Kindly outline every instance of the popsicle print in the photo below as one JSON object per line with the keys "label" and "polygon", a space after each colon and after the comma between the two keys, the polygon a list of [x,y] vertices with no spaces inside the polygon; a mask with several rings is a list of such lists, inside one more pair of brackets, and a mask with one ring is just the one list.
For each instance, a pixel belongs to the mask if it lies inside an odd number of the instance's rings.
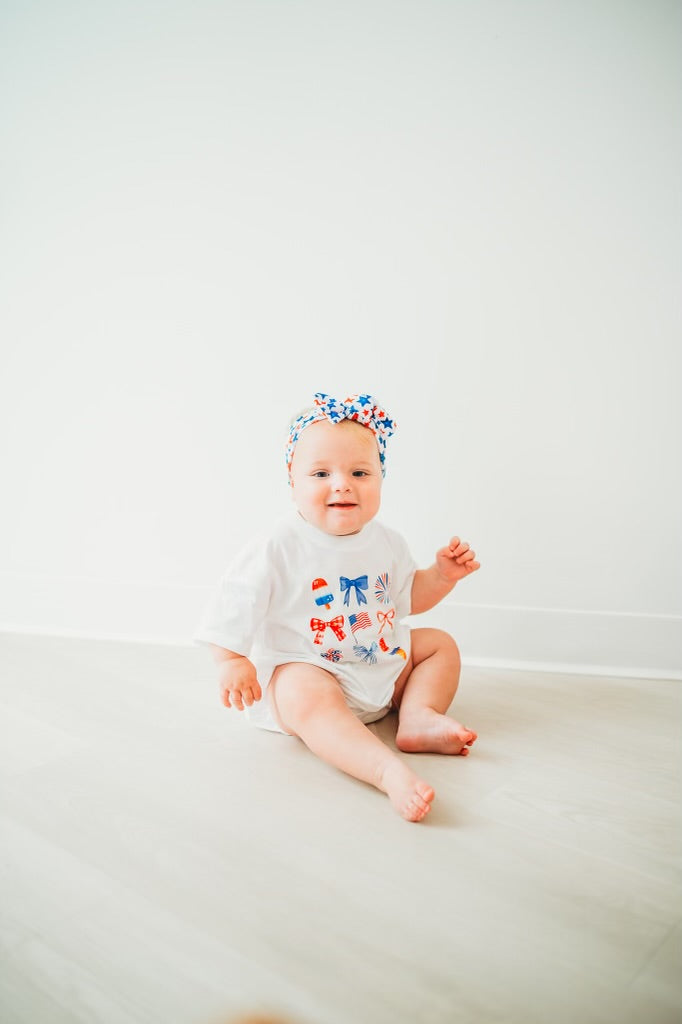
{"label": "popsicle print", "polygon": [[322,578],[318,578],[312,581],[312,590],[315,603],[318,607],[324,607],[328,610],[335,597],[329,590],[329,586],[326,580]]}

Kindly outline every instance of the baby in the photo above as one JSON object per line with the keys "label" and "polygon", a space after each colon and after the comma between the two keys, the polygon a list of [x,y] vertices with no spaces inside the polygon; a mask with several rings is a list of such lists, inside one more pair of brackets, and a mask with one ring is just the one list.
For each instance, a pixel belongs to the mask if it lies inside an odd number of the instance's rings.
{"label": "baby", "polygon": [[386,793],[397,811],[408,821],[421,821],[430,809],[435,791],[367,727],[394,709],[399,713],[396,744],[400,751],[467,755],[477,735],[447,714],[458,686],[460,666],[458,647],[448,633],[432,628],[411,629],[401,621],[408,615],[427,611],[448,595],[459,581],[481,567],[469,545],[456,537],[437,552],[433,566],[418,570],[402,537],[375,518],[379,510],[387,439],[394,432],[394,422],[371,395],[357,395],[340,402],[320,392],[312,409],[292,422],[287,449],[289,480],[296,510],[280,522],[268,538],[251,543],[230,565],[194,639],[210,645],[217,663],[223,703],[246,713],[256,725],[298,737],[321,759]]}

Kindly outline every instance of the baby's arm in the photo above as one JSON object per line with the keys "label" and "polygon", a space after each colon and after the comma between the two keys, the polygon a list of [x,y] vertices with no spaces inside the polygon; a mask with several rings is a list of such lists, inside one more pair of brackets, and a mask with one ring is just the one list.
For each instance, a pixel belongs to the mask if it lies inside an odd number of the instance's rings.
{"label": "baby's arm", "polygon": [[234,707],[241,711],[247,706],[251,706],[262,698],[262,691],[257,678],[255,665],[246,657],[211,643],[211,649],[214,659],[218,665],[219,683],[222,702],[227,708]]}
{"label": "baby's arm", "polygon": [[453,589],[457,582],[480,568],[480,563],[475,560],[475,552],[470,549],[468,544],[457,537],[453,537],[448,545],[437,552],[435,563],[428,569],[415,571],[411,595],[411,614],[417,614],[428,610],[436,605]]}

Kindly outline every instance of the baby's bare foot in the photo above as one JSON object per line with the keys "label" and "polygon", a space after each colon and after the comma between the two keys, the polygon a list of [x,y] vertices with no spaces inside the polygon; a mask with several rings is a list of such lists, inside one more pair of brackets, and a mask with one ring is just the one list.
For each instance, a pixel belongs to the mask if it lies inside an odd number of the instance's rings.
{"label": "baby's bare foot", "polygon": [[429,752],[465,756],[469,754],[471,746],[477,738],[477,734],[452,718],[427,708],[401,717],[396,738],[396,745],[404,752]]}
{"label": "baby's bare foot", "polygon": [[415,822],[421,821],[430,810],[435,794],[433,789],[425,782],[416,776],[409,768],[396,758],[383,771],[379,788],[383,790],[388,796],[398,813],[407,820]]}

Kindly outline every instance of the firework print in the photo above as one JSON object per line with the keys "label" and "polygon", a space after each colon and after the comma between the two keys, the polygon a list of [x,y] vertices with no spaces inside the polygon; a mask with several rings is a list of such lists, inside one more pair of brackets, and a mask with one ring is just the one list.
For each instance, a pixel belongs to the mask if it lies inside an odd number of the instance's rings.
{"label": "firework print", "polygon": [[390,596],[389,592],[390,584],[390,577],[387,572],[378,576],[375,583],[374,590],[375,597],[380,603],[387,604],[390,602]]}
{"label": "firework print", "polygon": [[337,649],[330,648],[325,652],[321,652],[321,657],[331,662],[337,663],[342,660],[342,651]]}

